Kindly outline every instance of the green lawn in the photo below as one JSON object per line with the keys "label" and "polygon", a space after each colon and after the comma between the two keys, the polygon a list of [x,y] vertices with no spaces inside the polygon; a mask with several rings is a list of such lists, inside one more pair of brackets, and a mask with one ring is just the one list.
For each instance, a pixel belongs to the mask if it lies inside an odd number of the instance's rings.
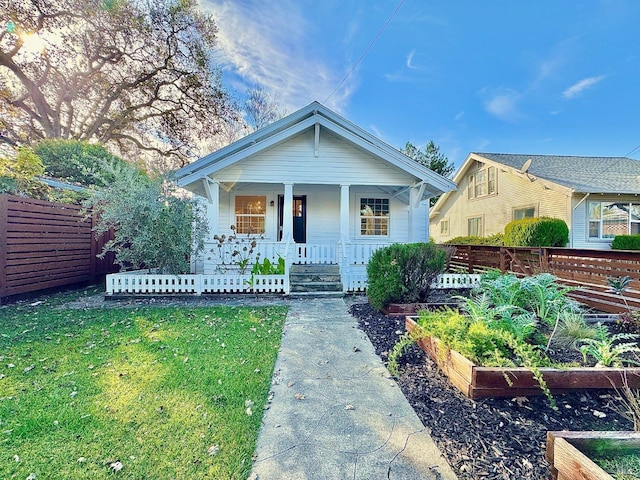
{"label": "green lawn", "polygon": [[120,308],[77,310],[56,307],[54,299],[37,306],[8,306],[0,309],[0,478],[34,479],[94,479],[120,477],[130,479],[246,479],[251,467],[251,459],[269,389],[287,307],[240,308],[236,307],[195,308]]}

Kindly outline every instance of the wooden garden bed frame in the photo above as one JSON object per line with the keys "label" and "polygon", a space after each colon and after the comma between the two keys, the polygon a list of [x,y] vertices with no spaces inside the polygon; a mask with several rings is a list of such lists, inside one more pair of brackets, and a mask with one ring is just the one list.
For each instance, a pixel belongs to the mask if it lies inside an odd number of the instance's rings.
{"label": "wooden garden bed frame", "polygon": [[[456,351],[443,348],[438,338],[426,336],[417,340],[418,345],[432,358],[449,378],[452,384],[470,399],[497,397],[509,397],[539,395],[543,394],[538,382],[528,368],[503,368],[478,366]],[[543,378],[550,390],[556,393],[575,390],[611,388],[622,388],[626,384],[631,388],[640,388],[640,368],[633,367],[617,368],[576,367],[564,369],[540,368]],[[405,324],[408,332],[414,332],[420,328],[412,317],[406,317]]]}
{"label": "wooden garden bed frame", "polygon": [[606,472],[585,454],[581,449],[601,440],[606,440],[612,450],[640,450],[640,432],[616,431],[607,432],[595,431],[549,431],[547,435],[546,458],[549,463],[553,478],[559,480],[613,480],[613,477]]}

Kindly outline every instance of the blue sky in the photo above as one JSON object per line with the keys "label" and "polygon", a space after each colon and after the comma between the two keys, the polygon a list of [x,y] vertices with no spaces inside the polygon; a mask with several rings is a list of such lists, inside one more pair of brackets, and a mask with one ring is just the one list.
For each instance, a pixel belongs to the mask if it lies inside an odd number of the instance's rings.
{"label": "blue sky", "polygon": [[[625,156],[640,144],[640,0],[405,0],[339,0],[200,0],[202,9],[213,14],[219,28],[216,60],[223,68],[223,83],[239,95],[252,85],[261,84],[289,113],[317,100],[398,149],[408,141],[421,148],[432,139],[458,167],[470,151],[508,153],[601,156]],[[346,81],[335,90],[400,4],[395,16]],[[628,156],[640,158],[640,148]]]}

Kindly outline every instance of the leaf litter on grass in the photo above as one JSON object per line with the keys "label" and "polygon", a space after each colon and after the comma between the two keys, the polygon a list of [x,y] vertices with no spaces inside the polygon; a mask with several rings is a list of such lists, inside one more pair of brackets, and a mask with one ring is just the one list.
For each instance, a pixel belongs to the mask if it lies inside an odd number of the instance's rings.
{"label": "leaf litter on grass", "polygon": [[[42,305],[0,309],[0,323],[5,334],[0,340],[0,427],[0,458],[20,458],[20,462],[1,462],[0,478],[25,478],[32,473],[40,478],[105,478],[117,473],[132,477],[163,478],[247,478],[261,417],[261,413],[266,402],[286,308],[274,307],[244,309],[232,307],[201,308],[107,309],[82,310],[52,309],[45,300]],[[213,444],[219,449],[214,456],[209,453]],[[226,346],[222,355],[217,339]],[[247,398],[253,402],[251,407],[244,407]]]}

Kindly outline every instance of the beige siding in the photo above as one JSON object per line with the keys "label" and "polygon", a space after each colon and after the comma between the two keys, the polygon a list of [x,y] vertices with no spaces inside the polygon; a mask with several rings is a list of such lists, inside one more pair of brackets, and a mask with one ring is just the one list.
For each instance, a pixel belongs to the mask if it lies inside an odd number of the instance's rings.
{"label": "beige siding", "polygon": [[[430,226],[432,237],[438,242],[443,242],[458,236],[466,236],[468,232],[468,218],[480,216],[483,220],[483,236],[489,236],[498,233],[503,233],[505,225],[513,220],[513,209],[535,207],[537,216],[545,216],[562,219],[569,222],[570,216],[570,207],[568,198],[564,193],[546,188],[538,181],[532,182],[526,177],[502,171],[498,167],[497,178],[497,193],[473,199],[467,199],[467,187],[469,176],[473,172],[469,172],[458,185],[458,190],[452,193],[444,204],[438,206],[439,213],[432,218]],[[440,221],[449,219],[449,235],[442,235]]]}
{"label": "beige siding", "polygon": [[216,180],[223,182],[236,182],[241,178],[243,182],[284,183],[290,182],[296,184],[325,184],[408,185],[414,183],[416,179],[400,169],[352,146],[325,130],[321,130],[318,157],[314,156],[314,133],[310,131],[305,132],[282,143],[239,162],[215,174]]}

